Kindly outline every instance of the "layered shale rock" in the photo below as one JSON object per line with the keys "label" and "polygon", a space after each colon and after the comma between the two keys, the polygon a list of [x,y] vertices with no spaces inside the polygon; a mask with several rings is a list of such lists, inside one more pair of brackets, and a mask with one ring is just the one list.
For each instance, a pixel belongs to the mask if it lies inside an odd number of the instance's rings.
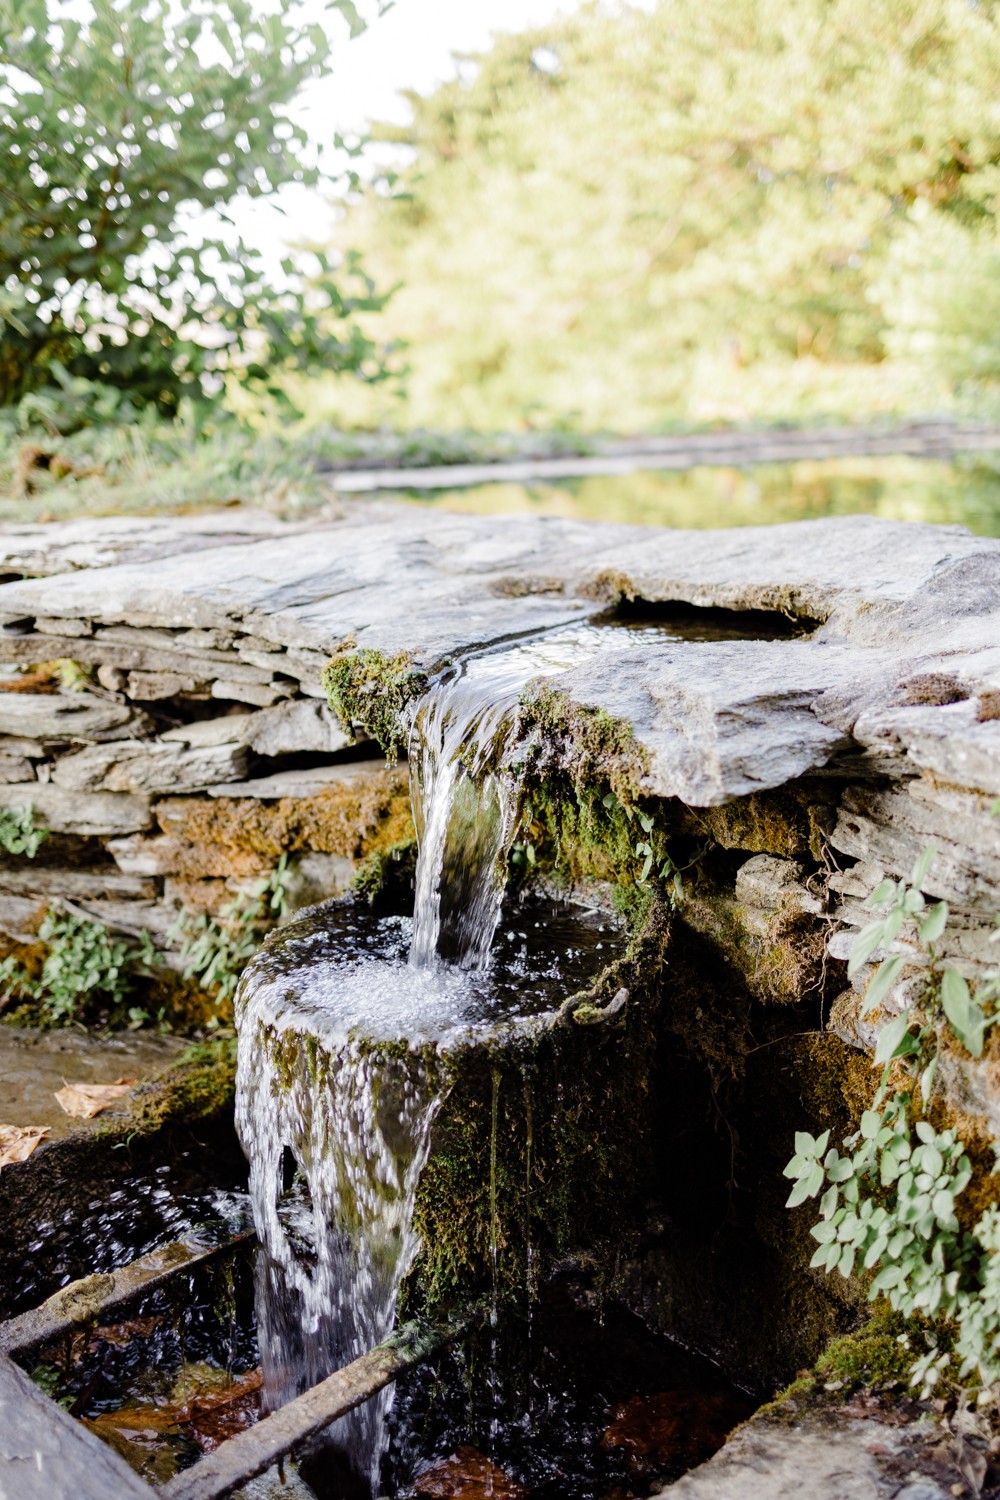
{"label": "layered shale rock", "polygon": [[[23,928],[26,899],[78,893],[84,870],[96,881],[127,876],[154,882],[157,892],[115,899],[166,900],[165,881],[229,881],[262,871],[283,851],[356,860],[369,850],[383,818],[399,826],[400,781],[346,764],[368,727],[403,742],[409,701],[432,674],[466,653],[529,631],[648,615],[663,621],[663,636],[627,654],[609,646],[586,665],[542,680],[526,693],[522,729],[551,765],[582,773],[594,756],[592,725],[601,715],[627,727],[627,736],[606,753],[639,794],[744,823],[756,797],[789,786],[812,805],[837,865],[821,894],[834,957],[844,957],[866,892],[881,874],[903,875],[929,838],[940,844],[927,894],[948,897],[960,915],[956,955],[974,971],[1000,894],[1000,826],[986,815],[1000,783],[1000,543],[961,530],[856,517],[734,531],[684,532],[526,517],[494,519],[361,504],[333,522],[288,524],[248,511],[189,517],[95,519],[5,530],[0,542],[0,636],[0,807],[34,806],[39,821],[75,848],[63,867],[53,863],[58,841],[38,860],[3,872],[4,922]],[[179,827],[194,800],[233,805],[224,836]],[[780,817],[763,837],[734,834],[727,847],[780,856],[789,852]],[[35,670],[50,662],[76,663],[73,689]],[[354,837],[333,804],[365,807]],[[322,672],[333,657],[328,682],[340,719],[328,710]],[[717,621],[717,631],[687,630],[691,618]]]}

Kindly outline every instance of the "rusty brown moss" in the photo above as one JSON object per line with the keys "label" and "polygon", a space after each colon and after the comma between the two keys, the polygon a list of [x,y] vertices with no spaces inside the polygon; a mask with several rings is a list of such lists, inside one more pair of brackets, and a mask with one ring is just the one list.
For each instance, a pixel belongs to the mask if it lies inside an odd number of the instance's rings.
{"label": "rusty brown moss", "polygon": [[820,861],[825,841],[836,819],[837,792],[829,785],[810,783],[736,798],[720,806],[708,808],[682,808],[679,813],[680,827],[694,836],[708,839],[724,849],[771,854],[788,858],[810,857]]}
{"label": "rusty brown moss", "polygon": [[690,926],[710,939],[747,986],[754,998],[767,1005],[794,1005],[813,995],[817,1000],[826,993],[831,978],[827,961],[824,931],[812,916],[790,908],[774,912],[762,934],[751,929],[742,917],[740,904],[727,895],[707,888],[693,890],[684,904],[684,919]]}
{"label": "rusty brown moss", "polygon": [[265,802],[248,798],[172,798],[159,803],[154,811],[161,830],[191,847],[188,860],[178,848],[176,873],[193,877],[251,875],[271,869],[283,853],[291,857],[306,852],[330,853],[353,859],[364,859],[377,850],[408,841],[413,835],[407,777],[401,769],[377,766],[313,796]]}

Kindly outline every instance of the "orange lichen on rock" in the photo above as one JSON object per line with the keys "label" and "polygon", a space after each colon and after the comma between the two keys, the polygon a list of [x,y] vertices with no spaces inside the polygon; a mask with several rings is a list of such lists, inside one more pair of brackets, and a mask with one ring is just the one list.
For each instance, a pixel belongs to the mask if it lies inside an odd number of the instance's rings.
{"label": "orange lichen on rock", "polygon": [[406,768],[364,767],[324,791],[305,797],[286,797],[267,802],[252,798],[169,798],[158,804],[154,812],[162,833],[174,841],[168,849],[161,840],[150,840],[172,862],[170,872],[197,878],[252,874],[271,868],[282,854],[293,855],[307,851],[330,853],[360,860],[379,847],[402,842],[413,836]]}

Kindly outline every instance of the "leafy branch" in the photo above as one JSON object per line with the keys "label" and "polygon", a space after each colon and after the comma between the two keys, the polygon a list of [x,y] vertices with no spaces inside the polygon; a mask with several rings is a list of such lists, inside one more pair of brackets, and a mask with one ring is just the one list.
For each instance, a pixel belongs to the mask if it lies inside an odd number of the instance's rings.
{"label": "leafy branch", "polygon": [[[843,1152],[830,1145],[829,1134],[796,1133],[794,1156],[784,1170],[794,1184],[786,1205],[794,1208],[820,1196],[820,1220],[810,1231],[818,1245],[810,1266],[847,1277],[858,1271],[870,1273],[869,1299],[886,1298],[895,1311],[953,1320],[958,1330],[953,1349],[961,1378],[976,1377],[986,1386],[1000,1382],[1000,1209],[989,1207],[970,1231],[962,1227],[955,1206],[973,1178],[971,1162],[955,1129],[939,1131],[924,1117],[933,1096],[941,1040],[949,1034],[974,1057],[982,1056],[987,1029],[997,1021],[1000,975],[991,969],[973,991],[958,969],[943,963],[938,949],[950,915],[946,901],[929,907],[922,892],[937,849],[932,843],[917,858],[908,881],[882,880],[865,904],[882,913],[858,934],[848,963],[854,975],[881,951],[885,955],[866,989],[861,1014],[870,1013],[885,1001],[908,965],[918,964],[924,972],[919,998],[881,1026],[874,1059],[885,1066],[879,1089],[858,1130],[843,1141]],[[913,1362],[910,1382],[927,1395],[949,1366],[953,1355],[932,1340],[932,1347]],[[893,1078],[903,1082],[892,1092]]]}

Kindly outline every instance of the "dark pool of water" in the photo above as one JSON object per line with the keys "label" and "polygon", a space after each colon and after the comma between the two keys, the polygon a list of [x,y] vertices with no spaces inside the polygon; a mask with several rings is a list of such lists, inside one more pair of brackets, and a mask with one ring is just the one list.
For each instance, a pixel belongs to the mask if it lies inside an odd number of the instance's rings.
{"label": "dark pool of water", "polygon": [[89,1182],[85,1177],[73,1193],[64,1192],[57,1205],[51,1201],[39,1203],[32,1240],[26,1245],[7,1244],[0,1253],[0,1317],[10,1317],[36,1306],[68,1282],[90,1274],[114,1270],[175,1239],[197,1230],[208,1243],[252,1227],[246,1187],[246,1166],[234,1137],[210,1151],[184,1150],[159,1163],[130,1164],[127,1151],[107,1154],[104,1175]]}
{"label": "dark pool of water", "polygon": [[544,1289],[530,1327],[528,1368],[522,1376],[490,1379],[489,1367],[463,1371],[458,1356],[434,1370],[417,1371],[400,1385],[393,1418],[395,1435],[383,1475],[383,1492],[403,1497],[446,1492],[440,1485],[460,1476],[462,1467],[475,1474],[477,1453],[534,1500],[599,1500],[648,1494],[714,1454],[732,1428],[749,1416],[758,1402],[727,1380],[713,1363],[650,1331],[639,1319],[614,1302],[601,1303],[589,1288],[570,1277]]}

